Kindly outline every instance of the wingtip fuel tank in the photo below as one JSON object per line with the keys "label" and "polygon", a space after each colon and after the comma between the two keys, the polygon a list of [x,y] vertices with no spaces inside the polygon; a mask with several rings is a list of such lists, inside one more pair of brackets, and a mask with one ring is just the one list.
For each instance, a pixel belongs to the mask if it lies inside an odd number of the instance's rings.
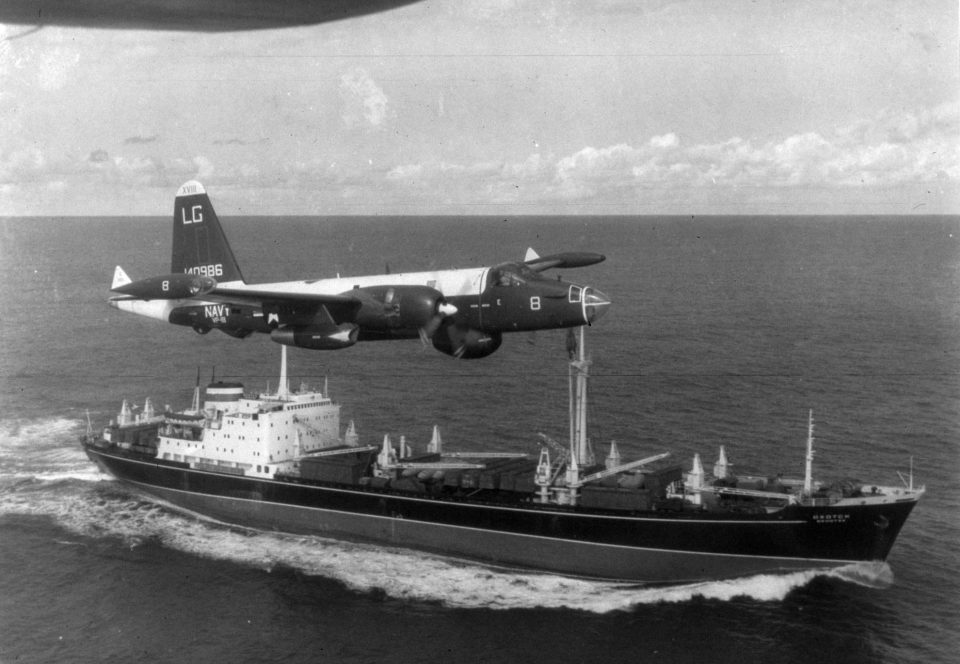
{"label": "wingtip fuel tank", "polygon": [[211,277],[201,275],[185,274],[171,274],[151,277],[117,285],[117,278],[112,288],[112,292],[144,300],[164,300],[187,299],[211,292],[217,285],[217,281]]}

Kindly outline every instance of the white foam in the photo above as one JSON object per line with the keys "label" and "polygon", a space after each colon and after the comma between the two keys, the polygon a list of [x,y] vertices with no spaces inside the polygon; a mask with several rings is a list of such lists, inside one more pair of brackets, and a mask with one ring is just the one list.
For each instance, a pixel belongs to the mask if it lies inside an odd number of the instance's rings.
{"label": "white foam", "polygon": [[80,421],[63,416],[37,419],[18,419],[0,420],[0,482],[7,485],[27,479],[54,482],[70,479],[85,481],[95,481],[100,478],[95,466],[88,460],[77,440],[83,425]]}
{"label": "white foam", "polygon": [[380,591],[391,597],[464,608],[573,608],[599,613],[622,610],[645,604],[686,602],[698,598],[726,601],[746,597],[761,601],[777,601],[821,575],[869,587],[887,587],[893,582],[889,566],[882,564],[856,564],[832,570],[812,570],[662,587],[645,587],[567,578],[554,575],[495,570],[482,565],[400,549],[350,543],[318,537],[301,537],[227,527],[186,516],[126,492],[121,486],[98,482],[103,479],[75,441],[82,423],[64,418],[0,423],[0,514],[49,515],[63,527],[80,535],[118,537],[132,547],[153,539],[168,547],[193,555],[229,561],[268,571],[282,565],[308,575],[332,578],[359,592]]}
{"label": "white foam", "polygon": [[401,549],[351,543],[317,537],[296,536],[227,527],[176,513],[157,504],[121,493],[109,497],[91,487],[79,487],[76,499],[68,500],[51,490],[22,494],[19,505],[0,500],[0,512],[19,511],[52,516],[64,527],[81,535],[118,537],[133,548],[150,539],[190,555],[229,561],[269,572],[277,567],[287,567],[308,575],[334,579],[359,592],[379,591],[398,599],[436,603],[456,608],[572,608],[598,613],[630,609],[639,605],[686,602],[698,598],[726,601],[744,597],[766,602],[776,602],[821,575],[879,588],[891,577],[888,565],[858,564],[834,570],[812,570],[662,587],[645,587],[567,578],[554,575],[495,570],[481,565]]}
{"label": "white foam", "polygon": [[0,420],[0,455],[29,448],[49,448],[53,442],[59,447],[67,438],[74,439],[81,426],[79,420],[63,417],[52,417],[39,419],[14,419]]}

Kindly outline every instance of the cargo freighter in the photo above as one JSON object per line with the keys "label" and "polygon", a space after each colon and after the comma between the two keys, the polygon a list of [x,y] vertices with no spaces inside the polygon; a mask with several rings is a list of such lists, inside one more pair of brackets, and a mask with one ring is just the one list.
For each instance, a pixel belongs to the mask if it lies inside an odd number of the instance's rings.
{"label": "cargo freighter", "polygon": [[582,334],[570,350],[570,441],[561,443],[541,433],[539,455],[445,450],[437,426],[426,449],[418,451],[403,438],[363,446],[352,422],[341,434],[340,409],[324,388],[289,388],[284,346],[277,391],[248,395],[240,382],[211,382],[202,395],[198,381],[190,409],[159,412],[147,401],[138,413],[125,401],[117,418],[97,434],[91,427],[81,442],[88,456],[105,472],[123,483],[176,508],[224,522],[253,528],[325,536],[423,550],[496,566],[635,583],[671,583],[843,566],[855,562],[884,560],[925,487],[914,487],[912,471],[896,486],[848,481],[829,483],[813,480],[813,418],[809,416],[804,477],[735,475],[723,447],[708,475],[698,453],[686,467],[668,462],[669,452],[625,462],[613,442],[604,460],[597,462],[587,435],[586,406],[589,369]]}

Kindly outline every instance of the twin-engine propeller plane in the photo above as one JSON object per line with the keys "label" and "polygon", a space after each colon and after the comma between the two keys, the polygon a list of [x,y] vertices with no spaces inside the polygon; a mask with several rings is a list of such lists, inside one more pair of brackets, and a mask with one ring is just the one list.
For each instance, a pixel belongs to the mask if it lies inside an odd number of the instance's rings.
{"label": "twin-engine propeller plane", "polygon": [[171,274],[132,281],[118,265],[115,272],[109,304],[124,311],[190,327],[202,335],[215,328],[240,339],[259,331],[280,344],[323,350],[346,348],[359,341],[416,338],[428,341],[439,351],[460,358],[482,358],[494,352],[501,344],[503,332],[573,327],[592,323],[604,314],[611,301],[597,289],[543,277],[540,273],[550,268],[574,268],[598,263],[606,257],[594,253],[572,252],[540,257],[530,248],[524,260],[487,267],[256,284],[246,284],[204,187],[192,180],[181,186],[175,198]]}

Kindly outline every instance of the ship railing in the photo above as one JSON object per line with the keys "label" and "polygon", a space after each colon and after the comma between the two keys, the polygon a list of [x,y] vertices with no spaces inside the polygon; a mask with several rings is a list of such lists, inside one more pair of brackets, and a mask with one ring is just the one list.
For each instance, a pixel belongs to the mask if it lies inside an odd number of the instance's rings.
{"label": "ship railing", "polygon": [[918,497],[925,493],[926,489],[925,485],[921,485],[918,487],[903,488],[899,487],[876,487],[881,491],[896,498],[907,498]]}
{"label": "ship railing", "polygon": [[801,504],[805,506],[820,507],[829,506],[838,502],[839,499],[827,497],[814,497],[810,496],[808,497],[802,497],[799,502]]}
{"label": "ship railing", "polygon": [[161,431],[159,435],[162,438],[191,442],[203,442],[203,431],[201,428],[197,433],[189,429],[185,431],[174,430],[166,431]]}
{"label": "ship railing", "polygon": [[244,475],[245,471],[243,467],[228,466],[217,463],[197,462],[193,464],[195,469],[211,472],[215,472],[234,475]]}

